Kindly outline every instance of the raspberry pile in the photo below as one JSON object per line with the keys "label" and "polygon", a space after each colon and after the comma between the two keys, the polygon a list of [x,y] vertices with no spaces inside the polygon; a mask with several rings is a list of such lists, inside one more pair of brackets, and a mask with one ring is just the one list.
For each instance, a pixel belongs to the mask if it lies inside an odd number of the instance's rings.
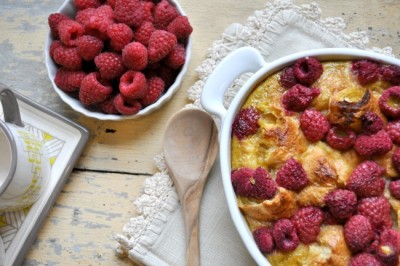
{"label": "raspberry pile", "polygon": [[73,97],[78,98],[86,107],[108,114],[133,115],[142,109],[156,102],[168,89],[175,79],[186,59],[186,44],[193,29],[187,17],[180,14],[174,5],[167,0],[156,1],[136,0],[117,0],[113,1],[95,0],[73,0],[77,12],[73,18],[60,13],[49,14],[48,22],[53,40],[50,46],[49,53],[58,68],[54,81],[59,88]]}
{"label": "raspberry pile", "polygon": [[[356,166],[342,184],[336,183],[323,193],[317,190],[311,197],[323,196],[322,203],[317,206],[311,204],[305,205],[298,200],[296,210],[280,217],[253,222],[251,215],[249,220],[253,231],[253,236],[261,252],[267,256],[277,251],[287,253],[293,251],[301,244],[308,245],[317,241],[322,227],[329,225],[340,225],[343,230],[344,239],[351,255],[349,265],[399,265],[400,245],[400,232],[395,217],[400,214],[393,210],[395,204],[400,204],[400,173],[400,94],[400,66],[386,65],[370,60],[356,60],[347,65],[350,77],[355,84],[355,88],[362,97],[359,101],[351,101],[352,94],[339,102],[339,107],[333,100],[324,109],[315,102],[327,96],[318,80],[324,75],[324,65],[315,58],[309,57],[300,59],[280,72],[277,79],[281,98],[280,106],[284,115],[296,119],[302,137],[311,148],[321,143],[327,147],[327,158],[331,149],[339,154],[348,153],[357,158]],[[234,190],[240,202],[244,196],[243,205],[250,199],[254,204],[271,205],[282,189],[298,196],[313,185],[324,182],[310,176],[319,174],[307,172],[307,159],[302,159],[304,150],[297,153],[287,150],[288,156],[280,162],[273,161],[255,169],[244,167],[232,170],[231,179]],[[266,130],[273,130],[282,139],[288,137],[275,128],[263,117],[270,117],[263,104],[253,106],[248,104],[236,114],[232,127],[232,137],[246,147],[246,141],[253,141],[252,134],[267,139],[271,133]],[[328,176],[332,172],[324,163],[320,156],[321,171]],[[277,148],[260,142],[260,151]],[[280,108],[273,105],[271,113]],[[260,192],[254,192],[258,183]],[[270,212],[277,211],[275,205]],[[337,170],[331,177],[339,174]],[[277,124],[280,117],[276,116]],[[256,156],[262,156],[261,152]]]}

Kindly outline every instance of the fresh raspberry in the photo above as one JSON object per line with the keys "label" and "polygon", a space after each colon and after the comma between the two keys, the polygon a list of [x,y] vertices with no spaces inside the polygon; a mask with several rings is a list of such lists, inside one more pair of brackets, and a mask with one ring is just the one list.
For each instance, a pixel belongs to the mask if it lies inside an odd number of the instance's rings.
{"label": "fresh raspberry", "polygon": [[327,134],[326,139],[327,142],[332,148],[343,151],[348,150],[352,148],[355,142],[357,137],[355,132],[348,128],[344,128],[335,126],[330,128]]}
{"label": "fresh raspberry", "polygon": [[89,22],[91,17],[96,14],[96,8],[89,8],[82,10],[78,10],[75,17],[75,21],[76,21],[81,24],[84,25],[88,22]]}
{"label": "fresh raspberry", "polygon": [[400,148],[397,148],[393,154],[392,157],[392,161],[394,168],[398,171],[396,172],[400,173]]}
{"label": "fresh raspberry", "polygon": [[148,58],[150,62],[157,62],[166,57],[172,50],[176,44],[177,40],[175,35],[169,32],[162,30],[155,30],[150,37],[148,45]]}
{"label": "fresh raspberry", "polygon": [[297,192],[303,189],[309,183],[306,172],[301,164],[293,158],[287,160],[283,166],[279,170],[276,175],[276,181],[278,185],[287,189],[292,190]]}
{"label": "fresh raspberry", "polygon": [[83,35],[84,34],[84,30],[83,26],[79,23],[73,20],[69,19],[65,19],[61,21],[60,21],[57,28],[58,29],[59,37],[62,43],[69,46],[73,46],[76,45],[76,39]]}
{"label": "fresh raspberry", "polygon": [[109,26],[107,30],[107,35],[110,40],[110,46],[113,50],[117,52],[121,52],[124,47],[132,41],[133,37],[133,32],[131,28],[127,25],[122,23],[116,23],[109,25]]}
{"label": "fresh raspberry", "polygon": [[98,103],[98,105],[102,112],[106,113],[107,114],[118,114],[118,110],[116,108],[114,104],[114,97],[112,96],[110,97],[109,97],[105,100],[102,102]]}
{"label": "fresh raspberry", "polygon": [[143,97],[146,93],[147,89],[147,85],[146,78],[142,72],[135,71],[131,70],[128,70],[121,76],[119,86],[120,93],[125,97],[129,99],[139,99]]}
{"label": "fresh raspberry", "polygon": [[190,36],[193,30],[192,26],[191,26],[187,16],[182,16],[180,15],[175,18],[167,27],[167,31],[168,31],[174,34],[177,38],[178,39],[184,39]]}
{"label": "fresh raspberry", "polygon": [[371,135],[376,133],[384,128],[384,123],[382,119],[376,113],[369,111],[367,111],[361,118],[362,127],[363,131],[362,132],[367,135]]}
{"label": "fresh raspberry", "polygon": [[112,79],[120,77],[125,71],[126,69],[122,62],[122,58],[121,55],[113,52],[104,52],[95,57],[94,61],[97,68],[100,73],[101,77],[104,79],[112,80]]}
{"label": "fresh raspberry", "polygon": [[124,23],[131,27],[138,27],[143,22],[144,18],[143,7],[138,0],[117,0],[115,4],[114,11],[114,18],[117,22],[122,23]]}
{"label": "fresh raspberry", "polygon": [[377,248],[377,252],[376,256],[379,261],[385,266],[398,265],[399,261],[399,253],[398,249],[389,244],[380,244]]}
{"label": "fresh raspberry", "polygon": [[312,109],[306,109],[302,114],[300,118],[300,127],[303,133],[308,140],[312,142],[317,142],[324,138],[326,134],[329,130],[330,128],[330,124],[327,118],[320,112],[316,110]]}
{"label": "fresh raspberry", "polygon": [[111,16],[112,16],[112,10],[110,6],[106,5],[102,5],[102,6],[96,9],[94,13],[90,17],[88,21],[84,24],[85,33],[94,36],[104,41],[108,39],[107,32],[108,27],[112,24],[114,23]]}
{"label": "fresh raspberry", "polygon": [[378,196],[382,195],[385,186],[385,182],[382,176],[385,172],[385,169],[373,161],[364,161],[358,165],[353,171],[350,176],[348,182],[347,180],[346,188],[353,191],[359,198]]}
{"label": "fresh raspberry", "polygon": [[282,97],[282,103],[286,110],[291,111],[303,111],[308,107],[315,97],[317,97],[320,93],[320,89],[318,88],[311,88],[298,84],[296,84],[290,89],[285,92]]}
{"label": "fresh raspberry", "polygon": [[186,50],[184,46],[182,44],[178,43],[177,43],[172,50],[166,57],[163,61],[166,65],[174,69],[178,69],[179,68],[185,63],[186,55]]}
{"label": "fresh raspberry", "polygon": [[393,143],[397,145],[400,145],[400,120],[394,120],[396,121],[392,121],[386,124],[385,129]]}
{"label": "fresh raspberry", "polygon": [[102,5],[102,1],[98,0],[74,0],[75,7],[79,10],[81,10],[89,8],[96,8]]}
{"label": "fresh raspberry", "polygon": [[353,62],[352,61],[351,70],[351,71],[361,85],[364,85],[375,82],[379,79],[379,66],[376,62],[369,60],[358,60]]}
{"label": "fresh raspberry", "polygon": [[391,180],[389,184],[389,187],[390,195],[398,200],[400,200],[400,179],[396,180]]}
{"label": "fresh raspberry", "polygon": [[62,42],[59,40],[55,40],[50,44],[49,53],[50,56],[53,60],[54,58],[54,53],[55,49],[57,49],[59,47],[63,46]]}
{"label": "fresh raspberry", "polygon": [[253,169],[244,167],[236,170],[232,171],[231,176],[232,185],[237,195],[247,197],[252,197],[252,198],[265,200],[266,199],[271,199],[275,196],[277,189],[275,182],[272,179],[269,174],[264,168],[260,167],[254,170]]}
{"label": "fresh raspberry", "polygon": [[62,67],[57,70],[57,71],[56,75],[54,79],[55,84],[62,90],[66,92],[74,92],[79,90],[81,83],[83,79],[86,75],[86,73],[82,71],[72,71]]}
{"label": "fresh raspberry", "polygon": [[286,252],[291,251],[293,251],[299,244],[299,239],[297,235],[295,227],[292,222],[288,219],[280,219],[274,224],[272,233],[275,243],[277,250]]}
{"label": "fresh raspberry", "polygon": [[362,135],[358,136],[354,144],[354,148],[359,155],[364,156],[376,156],[383,155],[392,150],[393,144],[389,136],[385,130],[381,130],[375,134],[369,135]]}
{"label": "fresh raspberry", "polygon": [[383,196],[378,197],[370,197],[361,199],[358,204],[357,209],[357,213],[364,216],[369,219],[373,229],[380,231],[384,228],[388,228],[392,227],[392,223],[390,211],[391,206],[388,200]]}
{"label": "fresh raspberry", "polygon": [[142,21],[143,21],[140,25],[144,23],[145,22],[153,22],[153,12],[155,5],[155,3],[151,1],[141,1],[140,3],[142,6]]}
{"label": "fresh raspberry", "polygon": [[80,70],[82,67],[82,59],[80,56],[76,47],[70,47],[63,45],[53,50],[55,51],[53,53],[53,58],[56,63],[70,70]]}
{"label": "fresh raspberry", "polygon": [[95,9],[95,15],[102,17],[104,19],[113,21],[114,13],[113,8],[111,6],[107,5],[102,5]]}
{"label": "fresh raspberry", "polygon": [[59,13],[53,13],[48,16],[48,23],[51,33],[55,39],[59,37],[58,28],[59,23],[64,20],[70,20],[72,19],[63,14]]}
{"label": "fresh raspberry", "polygon": [[286,67],[282,72],[279,78],[279,82],[281,86],[287,89],[289,89],[293,87],[295,85],[299,83],[295,76],[293,66],[288,66],[290,67]]}
{"label": "fresh raspberry", "polygon": [[152,104],[156,102],[162,95],[165,90],[165,84],[163,80],[159,77],[155,76],[151,77],[147,80],[147,91],[143,98],[139,100],[141,101],[139,102],[143,105],[141,106],[147,106]]}
{"label": "fresh raspberry", "polygon": [[138,113],[142,107],[138,100],[130,100],[125,97],[121,94],[117,94],[114,99],[114,105],[115,107],[118,111],[120,113],[123,115],[132,115]]}
{"label": "fresh raspberry", "polygon": [[149,42],[150,37],[155,30],[155,28],[152,22],[148,21],[145,21],[134,31],[133,36],[134,40],[141,43],[145,46],[147,46]]}
{"label": "fresh raspberry", "polygon": [[400,102],[400,86],[393,86],[393,87],[386,89],[382,94],[379,99],[379,105],[380,109],[385,115],[396,119],[396,118],[400,118],[400,107],[398,103]]}
{"label": "fresh raspberry", "polygon": [[320,231],[320,227],[324,219],[324,215],[322,211],[318,208],[313,206],[301,207],[292,217],[291,220],[296,229],[299,240],[305,244],[311,243],[315,241]]}
{"label": "fresh raspberry", "polygon": [[312,57],[305,57],[307,58],[303,58],[296,60],[293,67],[295,76],[298,81],[302,84],[308,86],[317,81],[320,76],[322,75],[323,71],[323,67],[321,63],[316,59]]}
{"label": "fresh raspberry", "polygon": [[382,266],[380,262],[378,261],[376,257],[371,254],[367,253],[360,253],[351,258],[349,266]]}
{"label": "fresh raspberry", "polygon": [[87,75],[86,75],[84,79],[82,80],[80,89],[79,94],[79,98],[81,102],[85,105],[91,105],[102,102],[108,98],[111,94],[113,90],[111,84],[107,81],[101,79],[99,72],[93,72]]}
{"label": "fresh raspberry", "polygon": [[362,251],[370,245],[374,238],[374,234],[372,226],[368,218],[362,215],[354,215],[345,223],[344,228],[344,235],[346,242],[351,250],[354,252]]}
{"label": "fresh raspberry", "polygon": [[352,191],[344,189],[336,189],[327,194],[324,199],[327,206],[330,212],[335,218],[340,219],[346,219],[350,218],[357,208],[357,198],[356,194]]}
{"label": "fresh raspberry", "polygon": [[272,229],[267,227],[260,227],[253,232],[253,237],[261,253],[266,254],[268,254],[275,250],[274,240],[272,234]]}
{"label": "fresh raspberry", "polygon": [[142,70],[147,67],[148,61],[148,56],[146,47],[142,44],[138,42],[131,42],[123,48],[122,53],[122,60],[123,62],[129,69],[138,71]]}
{"label": "fresh raspberry", "polygon": [[391,85],[400,85],[400,68],[399,66],[391,65],[384,65],[386,66],[381,66],[380,71],[381,79],[384,81],[391,83]]}
{"label": "fresh raspberry", "polygon": [[94,36],[88,35],[83,35],[77,39],[76,44],[78,50],[78,54],[85,60],[88,61],[93,60],[96,56],[100,54],[103,49],[104,45],[103,41],[98,38]]}
{"label": "fresh raspberry", "polygon": [[232,135],[236,136],[239,140],[243,139],[244,137],[249,136],[255,134],[258,130],[259,126],[258,121],[260,117],[261,117],[259,112],[253,107],[249,107],[241,110],[239,112],[236,116],[233,122],[232,127]]}
{"label": "fresh raspberry", "polygon": [[154,17],[154,24],[157,29],[161,29],[165,30],[170,23],[178,16],[179,16],[179,13],[175,7],[170,4],[167,0],[162,0],[155,6],[153,15]]}

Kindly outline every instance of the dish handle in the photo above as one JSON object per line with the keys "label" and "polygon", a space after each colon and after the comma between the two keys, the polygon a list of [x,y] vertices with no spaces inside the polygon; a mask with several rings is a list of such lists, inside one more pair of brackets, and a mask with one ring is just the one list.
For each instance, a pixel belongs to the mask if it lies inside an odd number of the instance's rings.
{"label": "dish handle", "polygon": [[201,104],[205,110],[218,116],[222,121],[227,111],[223,104],[225,93],[232,83],[242,74],[250,72],[254,73],[266,65],[266,63],[259,51],[251,47],[242,47],[232,52],[223,59],[221,61],[210,75],[207,80],[202,91],[200,99]]}

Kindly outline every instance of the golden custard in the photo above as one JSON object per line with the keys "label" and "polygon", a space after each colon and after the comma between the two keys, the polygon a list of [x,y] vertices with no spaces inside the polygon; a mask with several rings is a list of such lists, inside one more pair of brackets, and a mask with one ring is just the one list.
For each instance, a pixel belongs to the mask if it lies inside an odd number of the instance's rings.
{"label": "golden custard", "polygon": [[[289,89],[281,87],[280,78],[282,71],[272,75],[256,86],[240,109],[255,108],[259,115],[257,132],[239,139],[233,133],[231,143],[231,164],[232,172],[242,168],[248,168],[255,169],[259,167],[266,169],[273,180],[281,167],[291,158],[297,160],[303,167],[307,175],[308,183],[301,191],[294,191],[278,186],[275,196],[270,199],[257,199],[250,197],[237,195],[238,205],[252,232],[261,227],[272,227],[277,220],[292,217],[298,209],[304,206],[316,206],[322,210],[326,208],[324,198],[330,192],[339,188],[345,188],[350,176],[357,165],[366,160],[373,160],[385,169],[384,179],[388,182],[399,176],[392,163],[392,156],[397,147],[396,143],[391,150],[382,155],[367,158],[358,154],[354,148],[343,151],[332,148],[324,139],[313,143],[307,139],[300,128],[300,117],[302,112],[287,111],[282,103],[282,96]],[[381,112],[378,101],[381,95],[388,88],[397,85],[385,80],[380,79],[361,86],[352,70],[352,61],[333,61],[331,62],[321,62],[323,69],[321,76],[308,87],[320,88],[320,94],[314,98],[307,108],[319,111],[328,119],[331,124],[344,124],[358,135],[363,134],[362,123],[362,117],[367,112],[373,112],[379,116],[385,125],[394,118],[389,118]],[[281,251],[275,247],[273,251],[265,255],[272,265],[348,265],[352,257],[356,255],[347,245],[344,235],[344,222],[332,225],[324,222],[321,226],[317,239],[311,243],[305,244],[300,241],[297,247],[291,251]],[[400,214],[400,201],[392,197],[386,185],[384,194],[390,201],[393,220],[393,228],[397,229],[398,214]],[[343,102],[350,103],[356,103],[357,108],[343,109]],[[392,106],[397,106],[392,100]]]}

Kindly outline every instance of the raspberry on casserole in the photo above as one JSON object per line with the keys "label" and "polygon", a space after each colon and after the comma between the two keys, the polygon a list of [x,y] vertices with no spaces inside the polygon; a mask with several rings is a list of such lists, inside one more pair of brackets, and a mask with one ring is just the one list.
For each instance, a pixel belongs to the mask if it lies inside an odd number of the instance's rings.
{"label": "raspberry on casserole", "polygon": [[296,229],[297,234],[301,242],[307,244],[314,242],[317,238],[320,231],[320,227],[324,219],[324,215],[322,211],[318,208],[313,206],[306,206],[308,207],[303,207],[298,210],[291,218],[291,220],[294,225]]}
{"label": "raspberry on casserole", "polygon": [[236,136],[239,140],[256,133],[259,127],[258,122],[259,118],[261,117],[259,113],[255,108],[251,107],[252,108],[243,109],[239,111],[234,120],[232,126],[232,135]]}
{"label": "raspberry on casserole", "polygon": [[231,175],[231,179],[233,187],[237,195],[263,200],[271,199],[276,195],[277,187],[274,181],[266,170],[260,167],[259,167],[255,170],[248,168],[242,168],[232,171]]}
{"label": "raspberry on casserole", "polygon": [[282,97],[282,103],[285,109],[289,111],[296,111],[294,112],[304,111],[311,103],[320,93],[320,89],[318,88],[312,88],[306,87],[300,84],[296,84],[290,89],[285,92]]}
{"label": "raspberry on casserole", "polygon": [[321,140],[323,139],[330,128],[330,124],[327,118],[320,112],[316,110],[312,109],[306,109],[302,114],[300,118],[300,127],[303,133],[308,140],[312,142],[316,142]]}
{"label": "raspberry on casserole", "polygon": [[292,190],[298,192],[308,185],[309,181],[307,177],[307,173],[305,171],[303,167],[298,161],[293,158],[287,160],[283,166],[279,169],[276,175],[276,181],[278,185],[287,189]]}
{"label": "raspberry on casserole", "polygon": [[379,66],[376,62],[369,60],[358,60],[353,62],[351,67],[351,71],[361,85],[364,85],[375,82],[379,79]]}
{"label": "raspberry on casserole", "polygon": [[353,171],[350,176],[349,180],[347,181],[346,188],[354,192],[359,198],[379,196],[383,193],[385,186],[385,181],[382,176],[385,173],[385,169],[373,161],[364,161],[358,165]]}
{"label": "raspberry on casserole", "polygon": [[344,227],[344,235],[346,242],[349,247],[354,253],[362,251],[368,247],[372,243],[374,236],[373,228],[369,220],[365,216],[361,215],[354,215],[347,221]]}
{"label": "raspberry on casserole", "polygon": [[297,80],[302,84],[308,86],[312,84],[317,80],[319,79],[323,72],[323,67],[321,63],[316,58],[310,57],[304,57],[306,58],[301,58],[297,60],[294,64],[294,73]]}
{"label": "raspberry on casserole", "polygon": [[293,251],[299,244],[299,239],[297,235],[295,227],[292,222],[288,219],[280,219],[274,224],[272,233],[276,246],[277,250],[284,251],[284,252]]}

